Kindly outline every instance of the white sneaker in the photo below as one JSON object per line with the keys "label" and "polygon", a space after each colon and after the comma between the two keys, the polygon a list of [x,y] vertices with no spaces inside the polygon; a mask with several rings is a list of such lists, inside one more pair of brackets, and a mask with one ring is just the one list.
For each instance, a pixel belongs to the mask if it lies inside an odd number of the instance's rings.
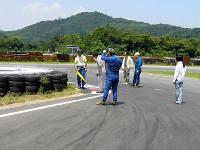
{"label": "white sneaker", "polygon": [[125,86],[126,85],[129,83],[125,82]]}
{"label": "white sneaker", "polygon": [[123,83],[123,85],[127,83],[123,82],[122,85]]}
{"label": "white sneaker", "polygon": [[182,102],[180,101],[176,101],[176,104],[182,104]]}

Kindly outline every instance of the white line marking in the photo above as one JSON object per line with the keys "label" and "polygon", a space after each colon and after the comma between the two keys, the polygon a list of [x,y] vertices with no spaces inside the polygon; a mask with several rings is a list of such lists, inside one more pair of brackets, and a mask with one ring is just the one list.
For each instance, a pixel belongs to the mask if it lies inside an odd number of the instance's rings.
{"label": "white line marking", "polygon": [[69,101],[60,103],[53,104],[49,105],[43,106],[38,107],[24,110],[13,112],[5,114],[1,114],[0,117],[0,118],[4,118],[7,117],[21,114],[31,112],[45,109],[50,108],[51,108],[64,105],[70,104],[82,101],[84,101],[100,97],[103,95],[101,94],[96,96],[85,98],[84,98],[76,100]]}
{"label": "white line marking", "polygon": [[156,91],[160,91],[162,89],[153,89]]}

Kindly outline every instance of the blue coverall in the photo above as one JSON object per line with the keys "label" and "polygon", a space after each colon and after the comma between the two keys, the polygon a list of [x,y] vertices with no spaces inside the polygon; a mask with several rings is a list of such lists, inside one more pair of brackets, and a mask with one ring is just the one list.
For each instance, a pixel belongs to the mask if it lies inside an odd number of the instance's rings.
{"label": "blue coverall", "polygon": [[[77,80],[78,86],[79,88],[83,88],[84,89],[85,82],[77,75]],[[85,80],[86,75],[86,71],[84,67],[77,67],[78,71],[83,77]]]}
{"label": "blue coverall", "polygon": [[117,88],[118,90],[119,76],[119,71],[121,67],[122,63],[121,59],[115,55],[111,55],[110,57],[106,57],[106,53],[103,53],[102,56],[102,60],[104,60],[108,65],[109,69],[107,73],[107,78],[105,88],[103,94],[103,101],[105,102],[107,99],[109,92],[109,91],[112,87],[113,93],[113,101],[117,101],[117,97],[118,93]]}
{"label": "blue coverall", "polygon": [[140,78],[142,63],[142,59],[140,56],[136,59],[135,68],[134,76],[133,80],[133,84],[139,85],[140,83]]}

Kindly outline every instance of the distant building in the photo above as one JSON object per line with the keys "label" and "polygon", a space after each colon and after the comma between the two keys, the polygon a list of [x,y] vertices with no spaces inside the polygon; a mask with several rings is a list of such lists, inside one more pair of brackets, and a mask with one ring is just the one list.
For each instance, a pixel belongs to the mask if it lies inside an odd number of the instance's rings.
{"label": "distant building", "polygon": [[69,49],[69,54],[72,55],[77,55],[77,51],[80,50],[80,47],[76,45],[67,45],[67,49]]}

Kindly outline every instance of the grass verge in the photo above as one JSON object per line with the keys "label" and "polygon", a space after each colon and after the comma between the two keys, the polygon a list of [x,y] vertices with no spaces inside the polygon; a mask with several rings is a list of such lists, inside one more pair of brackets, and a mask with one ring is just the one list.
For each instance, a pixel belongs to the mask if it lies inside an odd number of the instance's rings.
{"label": "grass verge", "polygon": [[[145,74],[152,74],[159,75],[168,76],[172,76],[173,78],[174,72],[172,71],[144,71]],[[189,78],[200,79],[200,72],[187,72],[186,70],[186,75],[185,76]]]}
{"label": "grass verge", "polygon": [[69,96],[80,93],[80,90],[76,88],[74,84],[68,84],[68,88],[63,90],[64,91],[58,92],[57,91],[46,93],[42,93],[38,92],[37,94],[29,94],[27,93],[22,95],[18,95],[13,93],[9,93],[5,96],[0,98],[0,106],[1,106],[17,103],[21,103],[37,101],[41,100],[57,98],[67,96]]}

